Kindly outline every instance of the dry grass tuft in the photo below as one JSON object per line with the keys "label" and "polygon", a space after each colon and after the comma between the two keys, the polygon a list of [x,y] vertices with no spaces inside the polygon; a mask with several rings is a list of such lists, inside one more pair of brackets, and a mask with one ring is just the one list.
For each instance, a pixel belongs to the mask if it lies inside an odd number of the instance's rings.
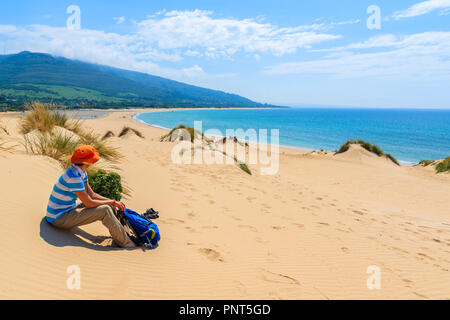
{"label": "dry grass tuft", "polygon": [[53,108],[49,104],[45,104],[40,102],[34,102],[27,105],[27,110],[24,115],[21,119],[19,124],[21,133],[26,134],[34,130],[38,130],[41,132],[47,132],[53,130],[54,126],[58,126],[66,128],[69,121],[66,115]]}
{"label": "dry grass tuft", "polygon": [[107,139],[111,137],[114,137],[115,136],[113,132],[111,131],[109,131],[105,133],[101,139],[102,141]]}
{"label": "dry grass tuft", "polygon": [[[83,145],[92,145],[104,160],[111,162],[118,162],[123,157],[118,150],[102,141],[101,137],[90,130],[83,129],[81,120],[70,119],[63,113],[54,108],[50,105],[39,102],[34,102],[26,107],[29,109],[19,122],[20,130],[24,135],[24,145],[27,152],[34,154],[38,154],[48,156],[57,160],[65,167],[67,166],[67,156],[73,153],[76,146]],[[58,126],[73,133],[73,135],[59,132],[55,130]],[[26,135],[33,131],[37,132],[31,136]]]}
{"label": "dry grass tuft", "polygon": [[144,139],[144,137],[142,133],[138,130],[130,127],[123,127],[123,128],[118,137],[122,137],[129,133],[130,132],[132,132],[139,137],[143,139]]}

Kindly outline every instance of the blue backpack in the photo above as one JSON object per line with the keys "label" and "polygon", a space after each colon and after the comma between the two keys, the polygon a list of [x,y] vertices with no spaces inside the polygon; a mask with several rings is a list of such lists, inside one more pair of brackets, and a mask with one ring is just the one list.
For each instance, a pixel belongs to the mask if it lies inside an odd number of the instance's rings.
{"label": "blue backpack", "polygon": [[130,237],[136,244],[152,249],[158,247],[158,243],[160,240],[160,234],[157,225],[143,216],[127,208],[123,213],[119,219],[124,226],[131,230],[131,232],[128,232]]}

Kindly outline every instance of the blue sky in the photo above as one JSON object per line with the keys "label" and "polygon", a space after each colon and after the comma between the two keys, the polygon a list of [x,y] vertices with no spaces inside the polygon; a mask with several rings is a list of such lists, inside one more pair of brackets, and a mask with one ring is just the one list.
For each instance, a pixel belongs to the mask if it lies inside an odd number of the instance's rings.
{"label": "blue sky", "polygon": [[[297,106],[305,104],[374,107],[397,107],[450,108],[450,0],[324,1],[285,1],[233,1],[140,1],[136,0],[118,1],[51,0],[31,1],[1,1],[0,8],[0,53],[14,53],[25,50],[41,52],[153,74],[197,85],[239,94],[260,102]],[[80,29],[71,30],[67,29],[67,20],[71,15],[66,12],[70,4],[80,7]],[[380,10],[379,28],[368,28],[367,21],[377,22],[367,10],[373,4]]]}

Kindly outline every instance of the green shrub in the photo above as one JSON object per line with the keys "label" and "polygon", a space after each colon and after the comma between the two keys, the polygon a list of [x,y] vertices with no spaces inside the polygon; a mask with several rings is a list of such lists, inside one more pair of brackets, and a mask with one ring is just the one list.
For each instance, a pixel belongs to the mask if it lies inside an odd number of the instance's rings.
{"label": "green shrub", "polygon": [[89,183],[93,190],[95,192],[105,197],[113,200],[120,201],[122,197],[123,189],[121,181],[121,177],[119,174],[112,172],[108,172],[100,169],[93,174],[89,176]]}
{"label": "green shrub", "polygon": [[448,157],[436,166],[436,172],[439,173],[450,171],[450,157]]}

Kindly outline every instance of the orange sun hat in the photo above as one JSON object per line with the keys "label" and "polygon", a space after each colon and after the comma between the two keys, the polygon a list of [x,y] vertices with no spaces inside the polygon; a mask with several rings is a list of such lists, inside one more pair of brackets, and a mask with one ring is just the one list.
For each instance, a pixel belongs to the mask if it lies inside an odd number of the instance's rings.
{"label": "orange sun hat", "polygon": [[100,157],[99,153],[95,151],[94,147],[93,147],[89,145],[84,145],[78,147],[74,149],[73,155],[68,156],[68,158],[71,162],[73,164],[93,164],[99,161]]}

